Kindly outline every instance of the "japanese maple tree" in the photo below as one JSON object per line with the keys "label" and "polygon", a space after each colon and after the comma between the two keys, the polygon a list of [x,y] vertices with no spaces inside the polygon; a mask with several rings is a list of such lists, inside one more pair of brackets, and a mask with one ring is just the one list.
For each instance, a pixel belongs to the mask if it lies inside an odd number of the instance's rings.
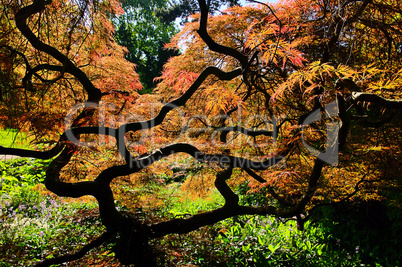
{"label": "japanese maple tree", "polygon": [[[40,265],[49,265],[77,259],[96,246],[113,240],[115,255],[121,263],[148,266],[153,263],[152,249],[148,241],[174,233],[186,233],[237,215],[272,215],[284,218],[295,218],[301,229],[311,210],[324,202],[342,201],[367,192],[361,185],[378,177],[384,172],[373,158],[365,158],[361,166],[349,160],[355,155],[353,150],[367,142],[370,149],[373,139],[352,135],[365,127],[383,127],[388,139],[396,138],[400,134],[396,128],[402,105],[400,98],[401,74],[401,4],[396,1],[356,0],[284,1],[273,6],[263,4],[244,7],[232,7],[219,15],[209,16],[206,0],[199,0],[200,14],[194,15],[168,47],[182,50],[182,54],[173,58],[166,64],[157,89],[158,96],[143,96],[142,101],[160,97],[161,101],[153,110],[147,105],[135,105],[138,79],[130,64],[123,60],[123,49],[109,39],[112,29],[107,19],[110,12],[120,12],[118,1],[54,1],[36,0],[14,5],[3,3],[3,27],[2,44],[2,96],[11,98],[20,95],[21,99],[37,102],[38,95],[57,105],[63,115],[76,103],[88,104],[70,114],[69,122],[58,136],[54,146],[44,152],[0,147],[0,153],[52,160],[44,182],[48,190],[60,196],[76,198],[87,195],[95,197],[99,205],[100,216],[106,232],[85,246],[77,253],[43,261]],[[209,171],[205,176],[224,198],[222,207],[190,216],[159,221],[146,221],[117,209],[111,183],[148,168],[165,158],[179,153],[185,154],[204,164]],[[62,175],[73,165],[74,157],[83,153],[82,141],[94,140],[99,136],[105,136],[115,140],[112,144],[120,160],[107,164],[93,177],[66,181]],[[245,177],[251,180],[251,191],[266,187],[269,201],[258,206],[240,204],[232,185]],[[142,119],[121,122],[111,119],[99,124],[103,102],[113,102],[114,110],[107,114],[112,117],[123,112],[140,113]],[[139,147],[136,141],[146,131],[153,131],[159,139],[145,147]],[[379,150],[385,161],[384,153],[398,154],[398,143],[386,141],[387,150]],[[51,107],[38,105],[44,116],[51,115]],[[16,103],[14,108],[21,117],[26,109]],[[71,97],[74,101],[68,103],[67,98],[79,91],[80,97]],[[49,20],[59,20],[64,28]]]}

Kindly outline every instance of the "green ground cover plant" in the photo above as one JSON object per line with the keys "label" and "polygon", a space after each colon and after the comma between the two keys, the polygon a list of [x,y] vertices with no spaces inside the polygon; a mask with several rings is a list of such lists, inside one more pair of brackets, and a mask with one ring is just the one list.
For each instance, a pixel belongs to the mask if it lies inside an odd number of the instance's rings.
{"label": "green ground cover plant", "polygon": [[79,246],[101,234],[104,229],[99,222],[97,209],[94,202],[74,202],[44,194],[43,188],[40,184],[44,178],[46,169],[49,162],[37,160],[20,158],[15,160],[0,161],[0,190],[1,194],[0,203],[0,266],[28,266],[38,259],[56,256],[67,252],[70,246]]}
{"label": "green ground cover plant", "polygon": [[[397,266],[402,261],[397,249],[401,239],[400,209],[396,206],[373,202],[360,205],[346,202],[343,206],[323,206],[305,225],[304,231],[297,229],[295,220],[285,220],[269,216],[238,216],[184,235],[170,235],[154,241],[152,245],[157,251],[156,255],[159,266],[356,266]],[[65,199],[51,197],[43,193],[43,187],[38,185],[43,179],[48,162],[29,159],[16,159],[7,161],[0,161],[1,179],[0,222],[2,226],[0,230],[0,266],[29,266],[35,263],[38,259],[60,255],[70,252],[72,247],[78,248],[102,233],[105,229],[100,223],[98,211],[94,202],[76,202]],[[153,210],[155,220],[165,217],[177,218],[219,207],[224,201],[217,190],[211,190],[206,198],[187,198],[180,189],[181,183],[172,183],[170,187],[154,184],[138,194],[143,195],[155,194],[154,200],[164,199],[165,204]],[[82,266],[82,264],[96,264],[100,266],[123,266],[113,259],[114,254],[110,249],[109,244],[94,250],[79,262],[72,262],[68,266]],[[241,202],[258,204],[266,201],[264,190],[258,192],[251,192],[242,198]],[[239,185],[237,190],[247,190],[247,183]],[[343,216],[338,215],[343,211]],[[124,209],[124,205],[119,206]]]}
{"label": "green ground cover plant", "polygon": [[[373,202],[345,203],[341,206],[323,206],[312,215],[310,220],[305,223],[303,230],[297,229],[296,219],[283,219],[270,216],[240,216],[225,220],[218,224],[204,227],[191,233],[183,235],[170,235],[153,243],[159,250],[159,266],[166,266],[311,266],[399,266],[401,259],[398,249],[401,238],[400,208],[387,202]],[[158,211],[165,216],[169,214],[174,217],[185,217],[201,211],[219,207],[223,202],[218,192],[212,190],[207,198],[184,198],[180,201],[172,201],[166,200],[167,205]],[[239,201],[243,203],[250,203],[257,204],[267,202],[266,195],[263,190],[247,194]],[[247,190],[247,183],[239,185],[237,190]]]}

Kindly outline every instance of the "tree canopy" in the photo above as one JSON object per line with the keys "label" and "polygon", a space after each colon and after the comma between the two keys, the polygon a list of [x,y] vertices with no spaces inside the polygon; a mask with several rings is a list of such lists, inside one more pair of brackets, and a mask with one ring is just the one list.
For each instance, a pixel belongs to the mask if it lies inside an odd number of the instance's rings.
{"label": "tree canopy", "polygon": [[78,104],[87,101],[99,101],[101,97],[107,98],[113,94],[122,94],[127,96],[136,97],[137,91],[142,88],[138,76],[134,70],[135,66],[123,58],[127,50],[123,47],[118,45],[113,39],[113,26],[109,20],[109,14],[119,14],[123,12],[118,2],[112,1],[105,3],[92,2],[70,1],[35,2],[39,10],[32,10],[29,5],[29,1],[16,2],[12,1],[1,1],[1,29],[0,36],[1,78],[0,90],[1,112],[0,123],[8,127],[20,128],[25,127],[40,136],[49,135],[58,135],[63,131],[64,120],[69,109]]}
{"label": "tree canopy", "polygon": [[129,49],[126,58],[130,61],[137,65],[136,71],[139,73],[144,92],[151,92],[155,86],[154,82],[154,78],[160,74],[163,66],[169,57],[178,54],[173,50],[168,50],[164,49],[164,44],[169,42],[172,37],[177,31],[177,27],[174,22],[164,23],[155,15],[156,11],[167,5],[167,1],[123,1],[124,14],[120,14],[113,20],[117,26],[115,37],[118,43]]}
{"label": "tree canopy", "polygon": [[[402,4],[396,0],[379,1],[375,0],[285,0],[273,5],[234,6],[217,15],[209,15],[208,1],[198,0],[199,10],[166,47],[182,50],[182,54],[170,58],[164,67],[154,94],[138,96],[137,90],[142,89],[133,65],[124,59],[125,49],[114,42],[110,16],[124,11],[118,1],[57,1],[35,0],[15,3],[3,0],[0,38],[2,124],[24,126],[27,131],[37,130],[50,132],[51,146],[41,150],[32,150],[0,147],[0,153],[52,160],[45,177],[46,188],[59,196],[75,198],[88,195],[97,199],[105,233],[78,252],[64,257],[43,260],[42,265],[51,265],[79,258],[92,248],[106,242],[112,242],[116,256],[122,264],[149,266],[152,262],[151,240],[173,233],[186,233],[237,215],[272,215],[296,220],[301,229],[313,210],[319,206],[354,199],[378,199],[382,197],[375,188],[393,186],[398,175],[397,168],[386,168],[400,161],[400,122],[402,74],[401,70]],[[202,166],[198,181],[185,180],[182,187],[196,194],[215,187],[225,201],[221,207],[180,218],[145,219],[118,209],[115,200],[118,194],[115,185],[135,186],[135,176],[148,171],[147,180],[158,179],[156,173],[169,171],[166,162],[174,162],[176,157],[190,157]],[[267,201],[261,205],[241,204],[235,186],[246,180],[250,181],[250,192],[265,189]],[[139,25],[138,30],[124,33],[126,42],[145,42],[133,56],[141,58],[148,53],[147,35]],[[91,172],[79,173],[79,166],[96,160],[101,152],[111,156]],[[136,208],[127,192],[127,207]],[[140,21],[133,9],[127,13]],[[64,125],[59,121],[67,115]]]}
{"label": "tree canopy", "polygon": [[[177,18],[181,18],[184,22],[187,22],[188,16],[200,12],[199,6],[197,1],[193,0],[176,0],[170,2],[168,6],[160,7],[162,8],[157,9],[156,15],[164,22],[171,22],[177,19]],[[239,0],[218,0],[214,1],[208,1],[206,2],[209,14],[214,14],[221,11],[224,6],[231,6],[240,5]]]}

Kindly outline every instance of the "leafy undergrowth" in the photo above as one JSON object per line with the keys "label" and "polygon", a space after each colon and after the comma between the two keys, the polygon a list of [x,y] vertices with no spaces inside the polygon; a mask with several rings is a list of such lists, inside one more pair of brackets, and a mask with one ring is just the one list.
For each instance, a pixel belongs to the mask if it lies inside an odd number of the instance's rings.
{"label": "leafy undergrowth", "polygon": [[[303,231],[298,230],[294,220],[285,221],[278,218],[266,216],[242,216],[225,220],[215,225],[206,226],[196,231],[182,235],[171,235],[152,241],[159,266],[398,266],[402,261],[398,248],[402,239],[400,206],[374,202],[346,203],[342,205],[331,207],[324,206],[313,215],[312,220],[307,222]],[[29,266],[46,258],[73,253],[104,232],[94,200],[90,198],[82,198],[75,200],[60,198],[48,193],[40,183],[43,179],[45,170],[48,163],[44,161],[17,159],[12,161],[1,161],[0,240],[0,266]],[[159,183],[148,186],[147,190],[135,192],[140,196],[149,196],[151,190],[154,194],[153,200],[158,202],[157,208],[152,208],[152,203],[141,211],[150,220],[155,221],[186,216],[219,207],[223,204],[223,199],[216,190],[210,190],[207,198],[189,198],[180,191],[180,183],[173,182],[169,186]],[[122,266],[115,260],[110,244],[91,250],[84,258],[64,265],[67,266]],[[267,201],[262,193],[250,193],[241,199],[242,202],[255,205]],[[237,190],[248,190],[244,185]]]}
{"label": "leafy undergrowth", "polygon": [[[48,162],[28,159],[17,159],[10,161],[0,161],[1,178],[0,183],[1,198],[0,203],[0,266],[28,266],[43,259],[75,252],[84,245],[101,234],[105,230],[99,220],[99,213],[93,200],[87,198],[75,200],[62,199],[50,194],[44,194],[44,187],[39,184],[43,179]],[[79,264],[71,262],[70,266],[78,266],[86,260],[95,261],[100,258],[103,263],[110,253],[106,248],[100,248],[95,254],[90,255]]]}
{"label": "leafy undergrowth", "polygon": [[[159,250],[160,266],[308,266],[399,266],[402,260],[398,247],[400,247],[401,234],[400,209],[396,207],[385,207],[381,202],[374,202],[374,210],[371,204],[363,203],[349,203],[342,207],[324,207],[315,214],[314,220],[306,222],[304,230],[298,230],[294,220],[288,220],[267,216],[241,216],[227,220],[212,226],[206,226],[189,234],[181,235],[171,235],[156,241],[154,245]],[[200,205],[198,201],[184,202],[193,207]],[[191,208],[184,205],[183,210],[183,215]]]}

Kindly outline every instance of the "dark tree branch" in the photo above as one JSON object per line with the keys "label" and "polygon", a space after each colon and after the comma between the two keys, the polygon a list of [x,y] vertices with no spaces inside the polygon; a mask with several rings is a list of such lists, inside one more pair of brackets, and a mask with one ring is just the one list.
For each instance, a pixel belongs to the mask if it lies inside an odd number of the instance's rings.
{"label": "dark tree branch", "polygon": [[392,113],[387,116],[377,121],[370,121],[366,119],[357,121],[358,124],[364,127],[374,128],[378,128],[383,126],[385,124],[391,121],[395,117],[395,113]]}
{"label": "dark tree branch", "polygon": [[308,220],[310,220],[309,219],[313,213],[313,211],[323,206],[330,206],[336,204],[344,203],[351,199],[354,195],[355,196],[360,190],[359,186],[365,183],[373,183],[381,181],[381,179],[371,180],[366,180],[368,173],[365,173],[362,178],[355,184],[353,192],[349,193],[342,197],[343,198],[338,201],[334,202],[325,202],[319,203],[313,206],[308,212],[307,217],[306,215],[303,219],[304,222]]}
{"label": "dark tree branch", "polygon": [[365,102],[374,103],[379,105],[385,108],[394,109],[401,109],[402,107],[402,100],[392,99],[388,99],[384,98],[372,93],[354,92],[352,92],[352,99],[356,102],[360,101]]}
{"label": "dark tree branch", "polygon": [[26,71],[25,75],[22,80],[24,86],[26,90],[33,92],[35,91],[32,85],[32,83],[29,83],[30,81],[31,80],[26,78],[26,77],[30,72],[32,77],[32,74],[37,76],[38,75],[34,72],[32,72],[32,68],[26,56],[26,55],[21,52],[16,50],[12,47],[7,45],[1,45],[0,48],[6,48],[12,52],[13,53],[17,54],[22,57],[23,60],[26,67]]}
{"label": "dark tree branch", "polygon": [[388,50],[388,61],[391,57],[391,55],[393,39],[388,30],[389,25],[387,25],[381,22],[373,20],[361,19],[359,21],[366,26],[372,28],[376,28],[382,31],[384,35],[387,40]]}
{"label": "dark tree branch", "polygon": [[344,98],[340,97],[342,96],[337,95],[338,113],[338,115],[340,119],[342,124],[339,130],[338,137],[338,151],[341,151],[344,147],[346,143],[348,131],[349,131],[351,119],[350,113],[347,110],[346,104]]}
{"label": "dark tree branch", "polygon": [[102,183],[110,184],[113,179],[119,176],[123,176],[137,172],[164,158],[176,153],[186,153],[201,163],[214,163],[223,166],[228,166],[231,168],[243,168],[257,170],[265,170],[278,163],[282,160],[293,147],[293,143],[289,145],[289,148],[284,149],[277,155],[262,161],[255,161],[244,158],[226,155],[210,154],[205,154],[192,145],[184,143],[178,143],[174,144],[171,144],[157,150],[151,154],[137,159],[133,159],[128,163],[124,165],[116,166],[109,168],[101,173],[96,180],[102,180]]}
{"label": "dark tree branch", "polygon": [[[33,68],[28,69],[27,74],[23,77],[22,81],[25,88],[30,91],[36,91],[32,88],[34,87],[32,83],[32,78],[33,74],[37,78],[44,83],[51,83],[55,82],[61,78],[63,76],[64,72],[64,66],[53,65],[49,64],[41,64],[39,65],[38,65]],[[60,72],[60,75],[54,79],[50,80],[45,79],[40,76],[37,72],[43,70],[50,70]]]}
{"label": "dark tree branch", "polygon": [[95,192],[95,183],[90,181],[86,182],[71,183],[65,182],[60,181],[60,172],[69,162],[74,152],[73,148],[67,146],[58,156],[55,160],[51,162],[46,172],[46,177],[44,183],[47,189],[59,196],[63,196],[76,198],[87,195],[93,195],[93,192]]}
{"label": "dark tree branch", "polygon": [[356,0],[351,0],[353,1],[345,1],[342,5],[344,7],[340,10],[344,10],[347,4],[354,2],[362,2],[357,11],[350,17],[345,20],[337,13],[332,15],[335,16],[334,21],[331,26],[330,28],[329,26],[330,31],[328,32],[334,32],[329,40],[326,44],[324,48],[322,59],[323,64],[324,63],[330,61],[332,50],[333,50],[335,45],[338,41],[341,33],[344,28],[348,25],[358,20],[361,15],[364,11],[367,8],[368,4],[372,2],[372,0],[364,0],[360,1]]}
{"label": "dark tree branch", "polygon": [[208,9],[207,5],[205,1],[206,0],[200,0],[197,2],[199,2],[201,13],[200,26],[198,31],[197,31],[200,36],[202,39],[212,51],[231,56],[239,61],[241,65],[243,70],[245,70],[248,65],[248,57],[242,53],[237,50],[230,47],[224,46],[216,43],[210,36],[207,31]]}
{"label": "dark tree branch", "polygon": [[71,74],[81,83],[88,94],[88,101],[98,102],[101,98],[102,95],[100,90],[94,86],[85,73],[74,64],[70,59],[55,48],[41,41],[30,29],[27,24],[29,17],[37,13],[42,12],[45,8],[51,1],[43,0],[34,0],[32,4],[25,7],[19,10],[15,16],[16,26],[32,45],[35,48],[45,53],[50,55],[60,62],[65,67],[65,71]]}
{"label": "dark tree branch", "polygon": [[161,237],[171,233],[187,233],[203,226],[213,224],[228,218],[240,215],[273,215],[285,218],[290,218],[301,214],[311,199],[317,187],[322,168],[325,164],[322,160],[317,159],[310,177],[308,188],[300,201],[295,206],[288,208],[280,208],[272,206],[258,207],[253,207],[233,205],[224,205],[223,207],[207,212],[194,215],[188,218],[182,218],[158,223],[148,226],[147,232],[150,237],[155,238]]}
{"label": "dark tree branch", "polygon": [[[185,93],[177,99],[164,105],[156,117],[146,121],[125,124],[116,129],[114,128],[99,126],[83,127],[78,127],[69,129],[61,136],[60,140],[78,141],[80,139],[76,136],[83,134],[102,134],[111,136],[116,138],[118,147],[121,154],[128,162],[131,160],[131,156],[124,143],[124,137],[127,132],[131,131],[135,131],[152,128],[162,123],[168,112],[178,107],[183,106],[199,87],[206,78],[210,75],[214,75],[223,80],[230,80],[241,74],[241,69],[236,69],[230,72],[225,72],[215,67],[207,67]],[[42,158],[48,156],[48,152],[42,152],[19,149],[8,149],[1,146],[0,154],[6,154],[38,158]],[[51,150],[52,152],[56,151],[61,152],[55,148]],[[50,154],[54,156],[56,154]]]}
{"label": "dark tree branch", "polygon": [[13,148],[9,148],[1,146],[0,147],[0,155],[13,155],[17,156],[33,158],[42,159],[50,159],[54,157],[62,151],[64,147],[64,143],[60,141],[53,147],[53,148],[47,151],[38,151],[23,149]]}
{"label": "dark tree branch", "polygon": [[72,183],[60,181],[60,173],[63,167],[65,167],[70,161],[74,151],[76,150],[71,146],[67,146],[54,161],[50,165],[46,173],[46,177],[44,183],[47,189],[59,196],[78,198],[86,195],[90,195],[95,197],[99,204],[100,215],[103,223],[107,228],[108,230],[120,227],[123,220],[122,215],[117,210],[114,202],[114,198],[109,183],[105,183],[105,179],[101,178],[106,175],[112,178],[118,177],[120,172],[113,172],[121,166],[117,166],[107,169],[101,173],[95,181],[87,181]]}
{"label": "dark tree branch", "polygon": [[158,150],[147,157],[138,159],[131,162],[131,166],[139,166],[142,168],[151,164],[157,161],[174,153],[180,153],[178,152],[186,153],[190,155],[200,162],[205,163],[215,163],[224,166],[228,166],[232,168],[249,168],[255,170],[265,170],[278,163],[282,160],[293,147],[293,143],[289,144],[289,146],[281,151],[282,152],[263,161],[255,161],[244,158],[227,155],[209,154],[205,154],[192,145],[183,143],[178,143],[166,146]]}
{"label": "dark tree branch", "polygon": [[114,233],[107,231],[100,236],[83,247],[82,249],[75,253],[61,256],[59,257],[54,258],[46,259],[39,263],[34,266],[36,267],[45,267],[57,264],[61,264],[66,262],[70,262],[81,258],[92,249],[100,246],[107,241],[112,237]]}
{"label": "dark tree branch", "polygon": [[[270,185],[266,186],[266,187],[269,193],[277,200],[282,204],[284,205],[288,205],[291,204],[287,202],[284,197],[282,197],[275,192],[273,188]],[[246,168],[244,168],[244,171],[257,181],[261,183],[266,183],[267,181],[250,169]]]}
{"label": "dark tree branch", "polygon": [[239,132],[248,136],[254,137],[262,135],[267,136],[275,137],[276,136],[276,132],[273,131],[261,130],[247,129],[243,127],[239,126],[234,126],[230,127],[225,127],[216,129],[217,132],[221,132],[220,139],[220,141],[226,143],[227,137],[227,135],[231,132]]}
{"label": "dark tree branch", "polygon": [[229,206],[232,208],[238,206],[239,198],[230,188],[227,184],[226,181],[227,180],[231,177],[232,173],[232,170],[233,169],[229,168],[221,172],[216,175],[215,186],[223,197],[224,197],[225,201],[224,208],[225,206]]}
{"label": "dark tree branch", "polygon": [[206,122],[199,117],[198,116],[194,116],[194,117],[189,118],[187,125],[181,131],[185,131],[190,128],[188,125],[191,119],[196,119],[200,121],[205,126],[212,129],[216,132],[220,132],[220,141],[226,143],[227,141],[227,135],[231,132],[239,132],[246,135],[253,137],[259,136],[261,135],[274,137],[276,136],[278,127],[274,125],[274,131],[262,130],[248,129],[241,126],[234,126],[220,127],[207,124]]}
{"label": "dark tree branch", "polygon": [[186,104],[187,100],[192,96],[209,75],[215,75],[221,80],[230,80],[240,75],[241,75],[241,69],[236,69],[229,72],[225,72],[215,67],[207,67],[199,76],[184,94],[180,97],[164,105],[156,116],[152,119],[145,121],[131,123],[125,124],[116,129],[107,127],[85,127],[73,128],[66,131],[65,136],[78,140],[75,136],[82,134],[103,134],[115,137],[117,141],[117,145],[121,155],[125,158],[127,162],[131,161],[131,156],[124,143],[124,137],[127,132],[132,131],[136,131],[146,129],[150,129],[161,124],[168,113],[170,111]]}

